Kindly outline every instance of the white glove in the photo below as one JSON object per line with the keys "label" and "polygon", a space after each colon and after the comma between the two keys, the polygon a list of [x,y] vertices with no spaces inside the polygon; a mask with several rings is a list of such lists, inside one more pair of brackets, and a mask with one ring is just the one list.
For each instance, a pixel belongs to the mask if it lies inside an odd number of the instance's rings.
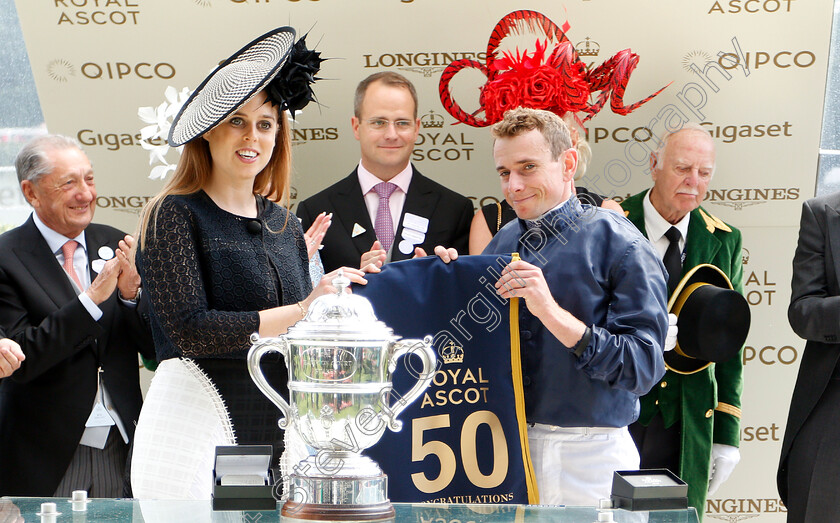
{"label": "white glove", "polygon": [[713,444],[712,449],[712,463],[710,473],[708,494],[713,495],[724,482],[728,479],[735,467],[740,462],[740,453],[738,448],[733,446],[722,444]]}
{"label": "white glove", "polygon": [[670,313],[668,315],[669,324],[664,346],[664,351],[669,351],[675,348],[677,341],[678,328],[677,325],[677,315]]}

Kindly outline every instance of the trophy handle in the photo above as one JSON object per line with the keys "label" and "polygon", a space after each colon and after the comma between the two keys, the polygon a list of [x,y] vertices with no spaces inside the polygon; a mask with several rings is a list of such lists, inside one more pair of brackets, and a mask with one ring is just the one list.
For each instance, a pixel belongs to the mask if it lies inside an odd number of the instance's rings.
{"label": "trophy handle", "polygon": [[389,362],[389,369],[392,373],[396,368],[398,359],[403,356],[415,354],[421,358],[423,367],[419,374],[413,367],[410,372],[417,377],[417,382],[406,394],[398,399],[392,406],[383,408],[383,414],[388,422],[388,427],[395,432],[400,431],[402,427],[402,422],[396,419],[399,414],[422,394],[432,381],[436,369],[437,359],[432,344],[433,338],[427,335],[423,340],[415,339],[401,340],[395,343],[395,349]]}
{"label": "trophy handle", "polygon": [[263,394],[277,406],[284,416],[278,419],[278,426],[284,430],[288,428],[291,409],[289,403],[269,385],[260,367],[260,360],[266,353],[277,352],[283,355],[288,369],[289,357],[289,348],[287,340],[283,337],[275,338],[261,338],[256,334],[252,334],[251,339],[253,344],[249,350],[247,361],[248,369],[252,379]]}

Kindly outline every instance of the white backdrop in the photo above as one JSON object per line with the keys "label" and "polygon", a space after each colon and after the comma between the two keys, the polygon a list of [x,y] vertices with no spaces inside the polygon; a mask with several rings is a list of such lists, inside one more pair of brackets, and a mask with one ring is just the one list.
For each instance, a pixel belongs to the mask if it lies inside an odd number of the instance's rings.
{"label": "white backdrop", "polygon": [[[568,18],[570,41],[599,54],[582,57],[587,64],[599,64],[628,46],[642,57],[625,93],[625,104],[633,103],[670,82],[665,92],[626,118],[604,110],[587,124],[594,160],[580,185],[621,199],[649,186],[646,153],[666,124],[688,119],[707,125],[718,143],[717,171],[704,208],[744,231],[745,290],[754,318],[747,344],[743,406],[742,463],[707,506],[709,517],[725,520],[785,521],[775,486],[775,471],[790,395],[804,343],[792,333],[785,318],[800,206],[814,191],[833,0],[569,0],[565,1],[326,0],[17,0],[17,6],[48,131],[74,136],[84,143],[97,173],[98,202],[97,220],[133,231],[141,205],[161,188],[160,180],[149,180],[149,156],[139,145],[138,107],[159,105],[166,86],[194,88],[215,65],[250,40],[276,26],[292,25],[327,57],[316,91],[321,106],[307,106],[294,132],[293,204],[348,174],[358,161],[358,148],[350,127],[353,90],[360,79],[385,69],[401,71],[418,87],[423,124],[414,159],[421,172],[480,203],[500,195],[487,131],[458,124],[443,110],[436,90],[441,70],[454,58],[473,57],[482,61],[490,32],[498,20],[515,8],[541,11],[561,26]],[[476,108],[480,74],[463,72],[454,84],[456,100],[467,110]]]}

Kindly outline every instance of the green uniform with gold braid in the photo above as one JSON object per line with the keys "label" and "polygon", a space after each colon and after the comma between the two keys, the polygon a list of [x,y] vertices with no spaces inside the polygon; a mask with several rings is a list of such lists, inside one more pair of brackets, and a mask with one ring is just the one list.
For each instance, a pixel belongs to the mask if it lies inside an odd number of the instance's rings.
{"label": "green uniform with gold braid", "polygon": [[[668,369],[660,383],[641,399],[640,423],[646,426],[657,412],[661,411],[666,428],[680,422],[682,435],[679,476],[689,484],[689,505],[696,508],[701,519],[704,514],[711,459],[712,443],[739,446],[743,368],[741,353],[729,361],[713,364],[701,371],[691,374],[680,374]],[[720,268],[730,280],[735,290],[743,294],[742,241],[740,231],[729,226],[700,207],[691,212],[687,236],[683,274],[699,264],[708,263]],[[643,202],[646,190],[621,202],[627,217],[646,236]]]}

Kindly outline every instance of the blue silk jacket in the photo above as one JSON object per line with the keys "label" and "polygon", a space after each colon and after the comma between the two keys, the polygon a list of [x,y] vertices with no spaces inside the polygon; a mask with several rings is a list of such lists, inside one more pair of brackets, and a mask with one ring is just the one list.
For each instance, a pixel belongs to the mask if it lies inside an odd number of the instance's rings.
{"label": "blue silk jacket", "polygon": [[519,252],[522,259],[542,269],[551,293],[559,305],[591,328],[591,338],[578,357],[573,349],[565,346],[529,312],[523,300],[520,304],[520,329],[527,422],[570,427],[624,427],[639,416],[639,396],[648,392],[664,374],[663,346],[667,330],[666,272],[653,247],[626,218],[612,211],[581,204],[577,197],[571,196],[569,200],[537,221],[514,220],[504,227],[485,249],[484,254]]}

